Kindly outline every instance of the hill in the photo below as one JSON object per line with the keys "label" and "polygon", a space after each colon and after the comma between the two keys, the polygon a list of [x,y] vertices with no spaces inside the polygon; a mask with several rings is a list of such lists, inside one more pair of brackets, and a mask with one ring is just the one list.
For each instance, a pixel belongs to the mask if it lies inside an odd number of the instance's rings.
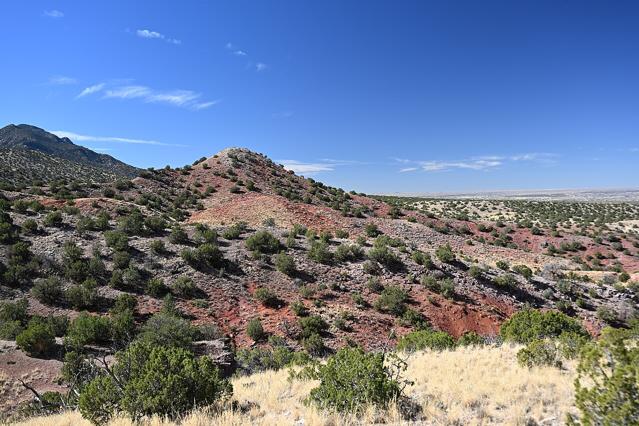
{"label": "hill", "polygon": [[55,135],[37,127],[25,124],[15,125],[11,124],[0,129],[0,179],[6,183],[19,184],[29,183],[34,180],[49,181],[56,179],[78,180],[88,182],[105,182],[121,177],[132,177],[136,175],[138,170],[106,154],[100,154],[81,146],[76,145],[67,138],[60,138]]}
{"label": "hill", "polygon": [[[420,330],[440,330],[458,339],[471,331],[489,340],[497,339],[501,324],[521,309],[560,310],[578,319],[594,335],[606,324],[625,325],[635,316],[637,288],[627,272],[637,273],[637,234],[619,232],[593,219],[587,235],[577,235],[582,229],[552,229],[553,216],[544,223],[540,214],[515,220],[533,219],[540,233],[500,214],[491,223],[486,216],[449,215],[452,204],[435,215],[434,204],[422,209],[415,200],[375,199],[298,176],[262,155],[243,148],[229,148],[185,167],[143,170],[133,179],[122,178],[84,187],[71,182],[30,184],[19,191],[0,191],[0,296],[12,306],[4,311],[15,312],[20,302],[26,311],[17,319],[0,324],[0,339],[14,340],[33,318],[75,319],[85,310],[109,324],[102,333],[83,341],[86,350],[107,355],[133,338],[149,335],[176,321],[182,331],[170,335],[186,338],[188,346],[217,360],[227,373],[252,369],[257,357],[280,350],[326,356],[345,346],[358,345],[372,351],[387,350],[406,334]],[[47,356],[30,356],[11,343],[3,343],[0,365],[10,365],[9,377],[27,377],[31,386],[44,390],[64,390],[58,379],[66,346],[60,340]],[[32,396],[28,390],[13,386],[6,389],[7,413]],[[606,253],[597,272],[576,258],[581,253]],[[74,320],[71,327],[58,329],[58,337],[72,339]],[[635,210],[624,209],[609,216],[617,222]],[[558,248],[554,252],[541,248],[544,238]],[[123,303],[129,322],[120,318]],[[590,218],[590,208],[579,213]]]}

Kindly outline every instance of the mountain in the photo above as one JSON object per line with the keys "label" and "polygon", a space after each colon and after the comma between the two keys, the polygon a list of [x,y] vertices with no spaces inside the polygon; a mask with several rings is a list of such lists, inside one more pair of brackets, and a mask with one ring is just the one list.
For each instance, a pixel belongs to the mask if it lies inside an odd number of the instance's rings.
{"label": "mountain", "polygon": [[0,178],[3,183],[23,184],[36,180],[48,181],[61,178],[89,182],[102,182],[111,181],[121,177],[133,177],[139,172],[135,167],[128,165],[106,154],[100,154],[81,146],[75,145],[69,138],[61,138],[40,128],[24,124],[16,125],[10,124],[0,130]]}

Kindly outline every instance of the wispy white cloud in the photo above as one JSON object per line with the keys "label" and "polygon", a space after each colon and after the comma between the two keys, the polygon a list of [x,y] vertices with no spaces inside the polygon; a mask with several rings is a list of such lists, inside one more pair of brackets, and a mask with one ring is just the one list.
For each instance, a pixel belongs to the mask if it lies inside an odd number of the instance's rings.
{"label": "wispy white cloud", "polygon": [[467,160],[463,161],[446,162],[442,161],[428,161],[421,163],[421,166],[424,171],[440,171],[454,169],[484,170],[496,167],[502,165],[504,162],[497,160]]}
{"label": "wispy white cloud", "polygon": [[202,102],[193,104],[192,107],[195,110],[202,110],[218,104],[222,101],[220,100],[213,100],[215,101]]}
{"label": "wispy white cloud", "polygon": [[335,167],[335,164],[323,163],[310,163],[302,162],[295,160],[278,160],[277,162],[283,165],[285,169],[290,170],[296,173],[303,174],[316,174],[314,173],[333,171]]}
{"label": "wispy white cloud", "polygon": [[351,166],[367,164],[362,162],[351,160],[342,160],[325,158],[314,162],[306,162],[295,160],[277,160],[276,162],[284,166],[285,169],[301,174],[310,175],[322,172],[327,172],[334,171],[336,167],[347,166]]}
{"label": "wispy white cloud", "polygon": [[139,86],[132,85],[128,86],[123,86],[110,89],[106,91],[104,97],[107,98],[118,98],[125,99],[144,98],[150,96],[152,92],[151,89],[145,86]]}
{"label": "wispy white cloud", "polygon": [[495,169],[506,164],[516,162],[535,162],[540,164],[549,165],[556,163],[558,155],[549,153],[527,153],[507,156],[491,155],[472,157],[467,159],[450,161],[433,160],[421,161],[394,158],[395,162],[412,166],[401,168],[399,172],[411,172],[421,170],[429,172],[446,171],[458,169],[481,171],[485,171]]}
{"label": "wispy white cloud", "polygon": [[59,137],[65,137],[75,142],[110,142],[115,143],[138,144],[145,145],[168,146],[184,147],[186,145],[171,144],[159,142],[160,141],[115,137],[109,137],[101,136],[85,135],[67,131],[59,130],[49,131]]}
{"label": "wispy white cloud", "polygon": [[58,75],[59,76],[51,76],[48,81],[50,85],[70,85],[77,84],[77,79],[71,77]]}
{"label": "wispy white cloud", "polygon": [[53,9],[55,10],[47,10],[43,11],[43,15],[47,17],[57,19],[62,18],[66,15],[61,11],[57,10]]}
{"label": "wispy white cloud", "polygon": [[94,85],[87,87],[80,92],[77,96],[77,98],[79,98],[99,92],[105,87],[105,83],[99,83]]}
{"label": "wispy white cloud", "polygon": [[[249,56],[247,52],[234,44],[228,41],[225,46],[226,49],[230,51],[234,55],[240,57],[248,58]],[[269,68],[268,64],[261,62],[254,63],[251,61],[249,61],[246,66],[250,69],[253,69],[258,72],[261,72]]]}
{"label": "wispy white cloud", "polygon": [[166,91],[153,89],[149,87],[141,85],[116,85],[101,83],[86,88],[76,96],[80,98],[103,91],[103,99],[138,99],[146,103],[157,103],[164,104],[191,109],[197,111],[208,108],[220,102],[220,100],[201,100],[203,94],[190,90],[172,90]]}
{"label": "wispy white cloud", "polygon": [[272,117],[278,119],[284,119],[292,117],[294,114],[294,112],[292,111],[280,111],[282,112],[277,112],[272,114]]}
{"label": "wispy white cloud", "polygon": [[148,39],[157,39],[165,41],[169,43],[178,45],[181,44],[181,40],[165,36],[165,35],[156,31],[145,29],[138,29],[135,33],[138,37]]}

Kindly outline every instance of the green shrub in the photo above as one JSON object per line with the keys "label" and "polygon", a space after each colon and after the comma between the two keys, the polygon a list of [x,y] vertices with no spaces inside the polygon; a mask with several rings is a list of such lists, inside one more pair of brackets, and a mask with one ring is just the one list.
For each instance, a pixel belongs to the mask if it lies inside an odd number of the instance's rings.
{"label": "green shrub", "polygon": [[177,296],[181,297],[186,298],[194,296],[197,290],[197,287],[191,278],[184,276],[179,276],[175,281],[172,286],[172,292]]}
{"label": "green shrub", "polygon": [[456,342],[457,346],[483,346],[485,343],[485,338],[473,331],[468,331],[463,334]]}
{"label": "green shrub", "polygon": [[468,275],[473,278],[478,279],[479,279],[483,276],[484,270],[480,266],[476,265],[471,265],[468,270]]}
{"label": "green shrub", "polygon": [[209,243],[204,243],[198,247],[195,251],[195,255],[196,263],[199,268],[218,268],[224,266],[224,257],[222,252],[217,245]]}
{"label": "green shrub", "polygon": [[117,251],[112,255],[113,265],[114,269],[125,269],[129,267],[131,260],[131,255],[126,251]]}
{"label": "green shrub", "polygon": [[159,255],[165,254],[167,252],[166,247],[163,241],[161,240],[153,240],[150,245],[150,248],[153,253]]}
{"label": "green shrub", "polygon": [[575,393],[576,405],[581,413],[581,422],[585,425],[624,425],[639,424],[639,346],[637,346],[637,330],[618,330],[607,328],[603,332],[599,340],[588,345],[582,352],[577,370],[578,376],[575,382]]}
{"label": "green shrub", "polygon": [[14,302],[0,302],[0,322],[6,322],[17,321],[23,324],[27,323],[29,317],[27,312],[28,306],[28,300],[24,298]]}
{"label": "green shrub", "polygon": [[38,226],[37,222],[33,219],[28,219],[24,221],[22,225],[22,229],[28,234],[33,235],[37,233],[38,231]]}
{"label": "green shrub", "polygon": [[296,353],[285,346],[277,344],[271,349],[262,348],[244,349],[240,349],[236,355],[236,361],[238,365],[238,369],[244,374],[251,374],[262,371],[271,370],[279,370],[286,367],[294,365],[301,365],[306,364],[309,360],[308,355],[300,352]]}
{"label": "green shrub", "polygon": [[528,279],[532,278],[533,274],[533,272],[528,266],[524,265],[516,265],[512,267],[513,271],[523,276],[524,278]]}
{"label": "green shrub", "polygon": [[168,313],[169,309],[164,309],[165,312],[154,314],[142,327],[137,339],[153,346],[189,348],[198,335],[198,330],[190,324],[187,320],[180,318]]}
{"label": "green shrub", "polygon": [[64,300],[64,292],[61,281],[56,277],[51,276],[45,279],[40,280],[35,283],[31,290],[31,294],[39,301],[44,304],[53,305],[58,304]]}
{"label": "green shrub", "polygon": [[349,233],[347,231],[340,229],[339,229],[335,231],[335,237],[341,239],[345,239],[349,237]]}
{"label": "green shrub", "polygon": [[497,286],[505,288],[511,288],[516,287],[517,283],[517,281],[514,275],[507,273],[505,274],[500,275],[494,279],[494,282]]}
{"label": "green shrub", "polygon": [[68,288],[65,293],[65,297],[67,301],[74,309],[79,310],[87,309],[95,306],[98,299],[97,288],[97,284],[95,280],[91,279],[87,279],[81,285],[74,285]]}
{"label": "green shrub", "polygon": [[16,336],[20,334],[24,329],[23,324],[19,321],[0,321],[0,339],[9,340],[15,340]]}
{"label": "green shrub", "polygon": [[66,316],[58,316],[50,315],[46,317],[40,316],[34,316],[30,319],[29,323],[39,323],[44,324],[50,328],[53,333],[55,337],[62,337],[65,335],[69,325],[69,318]]}
{"label": "green shrub", "polygon": [[429,329],[429,323],[427,319],[419,312],[411,308],[407,308],[402,315],[400,323],[405,326],[411,327],[417,330]]}
{"label": "green shrub", "polygon": [[296,316],[301,317],[307,316],[309,312],[305,305],[300,301],[295,301],[297,302],[293,302],[290,306],[291,310]]}
{"label": "green shrub", "polygon": [[408,294],[401,288],[396,286],[387,286],[381,293],[374,305],[377,310],[385,311],[397,316],[401,316],[406,309],[406,303],[408,302],[409,298]]}
{"label": "green shrub", "polygon": [[605,306],[601,306],[597,308],[596,314],[599,319],[609,324],[613,324],[618,321],[618,316],[616,312],[612,308]]}
{"label": "green shrub", "polygon": [[336,262],[349,262],[358,260],[363,257],[363,251],[360,246],[356,245],[344,244],[340,244],[336,249],[334,255]]}
{"label": "green shrub", "polygon": [[587,338],[588,334],[578,321],[562,313],[554,311],[543,312],[531,309],[526,309],[515,314],[501,326],[500,333],[501,337],[505,340],[525,344],[529,343],[535,340],[558,337],[562,334],[570,332]]}
{"label": "green shrub", "polygon": [[372,223],[367,223],[364,230],[367,237],[374,238],[381,234],[381,233],[376,225]]}
{"label": "green shrub", "polygon": [[121,294],[116,298],[113,306],[110,310],[111,313],[118,313],[128,311],[134,311],[137,306],[137,300],[134,295],[126,294]]}
{"label": "green shrub", "polygon": [[257,232],[250,237],[245,241],[246,247],[251,251],[255,251],[260,253],[265,254],[275,253],[279,251],[281,245],[278,239],[269,232],[264,230],[262,230]]}
{"label": "green shrub", "polygon": [[144,219],[144,225],[151,235],[158,235],[162,233],[165,229],[167,225],[166,221],[162,218],[158,216],[151,216]]}
{"label": "green shrub", "polygon": [[446,263],[450,263],[454,261],[455,259],[455,255],[450,245],[446,244],[447,245],[440,246],[436,251],[436,256],[441,262]]}
{"label": "green shrub", "polygon": [[145,234],[144,223],[144,217],[142,213],[137,209],[133,209],[129,214],[119,219],[117,225],[117,229],[131,236],[136,235],[141,236]]}
{"label": "green shrub", "polygon": [[373,247],[368,253],[369,259],[373,260],[384,266],[390,270],[397,270],[402,268],[403,264],[400,258],[387,246],[382,246],[378,247]]}
{"label": "green shrub", "polygon": [[42,355],[49,353],[55,345],[55,337],[53,331],[49,325],[41,322],[30,322],[27,328],[16,336],[16,342],[17,346],[31,356]]}
{"label": "green shrub", "polygon": [[57,210],[51,212],[46,215],[43,221],[44,225],[48,227],[60,227],[63,223],[63,219],[61,211]]}
{"label": "green shrub", "polygon": [[560,368],[562,365],[560,352],[555,341],[551,339],[543,339],[541,340],[534,340],[528,344],[525,348],[520,349],[517,353],[517,357],[518,363],[522,366],[530,368],[537,366],[548,366]]}
{"label": "green shrub", "polygon": [[226,229],[222,234],[223,238],[230,240],[236,239],[240,237],[242,233],[246,231],[246,224],[245,224],[241,222],[233,225]]}
{"label": "green shrub", "polygon": [[383,408],[387,407],[389,403],[398,399],[401,395],[403,384],[399,376],[400,372],[405,370],[405,364],[394,362],[395,368],[391,367],[387,361],[388,355],[381,353],[365,353],[361,348],[342,348],[324,364],[317,363],[305,368],[302,374],[320,381],[318,387],[311,390],[308,401],[323,409],[333,410],[339,412],[357,412],[364,409],[369,405],[373,405]]}
{"label": "green shrub", "polygon": [[150,296],[157,298],[163,297],[168,293],[169,289],[160,278],[152,278],[147,281],[145,288],[145,293]]}
{"label": "green shrub", "polygon": [[189,239],[187,234],[182,227],[178,225],[174,225],[171,229],[169,236],[169,241],[174,244],[185,244],[189,242]]}
{"label": "green shrub", "polygon": [[431,269],[433,264],[430,255],[419,250],[414,250],[411,255],[411,257],[415,263],[416,263],[425,267],[429,269]]}
{"label": "green shrub", "polygon": [[440,294],[445,297],[450,299],[454,298],[455,294],[455,286],[454,282],[452,278],[447,277],[447,278],[442,279],[439,283],[440,289]]}
{"label": "green shrub", "polygon": [[496,267],[505,271],[506,271],[510,270],[510,266],[509,263],[503,260],[498,260],[496,263]]}
{"label": "green shrub", "polygon": [[278,271],[290,276],[294,275],[296,271],[295,261],[292,257],[281,251],[275,258],[275,265]]}
{"label": "green shrub", "polygon": [[302,338],[301,342],[302,346],[307,353],[312,356],[321,356],[325,353],[327,349],[325,345],[324,340],[322,336],[318,334],[311,334],[310,336]]}
{"label": "green shrub", "polygon": [[322,241],[313,241],[310,248],[308,253],[308,257],[312,260],[316,262],[328,265],[332,263],[333,259],[333,254],[329,251],[328,244]]}
{"label": "green shrub", "polygon": [[128,242],[128,236],[124,233],[120,231],[106,231],[104,234],[105,240],[108,247],[115,251],[121,251],[125,252],[130,250]]}
{"label": "green shrub", "polygon": [[90,344],[101,343],[106,343],[110,338],[110,324],[108,318],[104,317],[91,315],[86,313],[82,313],[72,321],[68,328],[65,339],[65,343],[75,347],[79,347]]}
{"label": "green shrub", "polygon": [[324,333],[328,330],[328,325],[324,319],[318,315],[308,316],[309,317],[300,318],[299,323],[301,329],[300,338],[307,338],[315,334],[320,335]]}
{"label": "green shrub", "polygon": [[157,415],[171,419],[175,419],[194,409],[208,406],[232,393],[232,388],[229,382],[221,378],[219,371],[210,358],[206,357],[196,358],[192,352],[180,348],[170,347],[155,347],[142,343],[136,343],[116,354],[116,362],[110,374],[101,374],[90,382],[81,392],[78,403],[82,416],[95,423],[106,423],[118,411],[124,412],[137,421],[143,416]]}
{"label": "green shrub", "polygon": [[383,291],[384,290],[384,286],[379,279],[380,278],[374,277],[370,277],[367,282],[367,286],[368,290],[374,293],[379,293]]}
{"label": "green shrub", "polygon": [[261,322],[259,318],[252,318],[247,324],[246,332],[248,336],[256,342],[262,340],[266,335]]}
{"label": "green shrub", "polygon": [[279,299],[276,294],[264,287],[260,287],[255,291],[254,295],[257,300],[265,306],[271,307],[275,307],[279,304]]}
{"label": "green shrub", "polygon": [[427,349],[436,350],[442,351],[440,350],[452,349],[455,345],[455,340],[447,333],[442,331],[422,330],[411,332],[400,338],[397,344],[397,350],[401,351],[410,352]]}
{"label": "green shrub", "polygon": [[135,335],[136,325],[132,309],[123,309],[125,310],[112,311],[110,319],[110,330],[111,338],[117,347],[126,347],[133,339]]}

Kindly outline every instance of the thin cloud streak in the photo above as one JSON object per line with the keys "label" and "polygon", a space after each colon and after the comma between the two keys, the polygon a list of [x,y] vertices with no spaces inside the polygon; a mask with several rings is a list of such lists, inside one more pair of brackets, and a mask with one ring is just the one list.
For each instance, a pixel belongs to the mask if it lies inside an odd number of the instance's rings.
{"label": "thin cloud streak", "polygon": [[284,168],[299,174],[312,175],[322,172],[330,172],[335,170],[335,168],[343,166],[350,166],[368,164],[362,162],[349,160],[325,159],[321,159],[316,162],[306,162],[295,160],[276,160],[276,162],[284,166]]}
{"label": "thin cloud streak", "polygon": [[304,174],[308,175],[323,172],[333,171],[336,164],[320,163],[306,163],[295,160],[279,160],[278,163],[283,165],[286,170],[289,170],[299,174]]}
{"label": "thin cloud streak", "polygon": [[82,90],[80,94],[78,94],[76,98],[79,98],[99,92],[105,87],[105,83],[100,83],[87,87]]}
{"label": "thin cloud streak", "polygon": [[62,18],[66,15],[61,11],[57,10],[48,10],[50,11],[45,10],[43,13],[43,15],[47,17],[57,19]]}
{"label": "thin cloud streak", "polygon": [[132,85],[116,86],[107,88],[106,83],[101,83],[87,87],[78,94],[75,98],[82,98],[96,93],[103,92],[102,99],[138,99],[146,103],[155,103],[166,104],[198,111],[206,109],[214,105],[218,104],[221,100],[211,100],[213,101],[200,100],[203,94],[190,90],[178,90],[164,91],[156,90],[146,86],[140,85]]}
{"label": "thin cloud streak", "polygon": [[52,85],[72,85],[77,84],[77,79],[73,78],[74,77],[63,76],[59,75],[61,76],[53,76],[49,78],[48,82]]}
{"label": "thin cloud streak", "polygon": [[399,170],[401,173],[412,172],[420,170],[428,172],[433,172],[457,170],[465,170],[486,171],[496,169],[503,165],[515,162],[535,162],[540,164],[549,165],[555,164],[557,160],[557,155],[550,153],[526,153],[507,156],[490,155],[474,157],[468,159],[449,161],[432,160],[422,161],[418,161],[396,158],[394,160],[399,163],[413,166],[405,167]]}
{"label": "thin cloud streak", "polygon": [[294,114],[294,112],[292,111],[284,111],[280,112],[274,113],[272,115],[273,118],[280,119],[284,119],[292,117]]}
{"label": "thin cloud streak", "polygon": [[85,135],[67,131],[59,130],[49,131],[59,137],[65,137],[76,142],[107,142],[133,144],[148,145],[162,146],[185,147],[186,145],[171,144],[150,140],[137,139],[117,137],[109,137],[101,136]]}

